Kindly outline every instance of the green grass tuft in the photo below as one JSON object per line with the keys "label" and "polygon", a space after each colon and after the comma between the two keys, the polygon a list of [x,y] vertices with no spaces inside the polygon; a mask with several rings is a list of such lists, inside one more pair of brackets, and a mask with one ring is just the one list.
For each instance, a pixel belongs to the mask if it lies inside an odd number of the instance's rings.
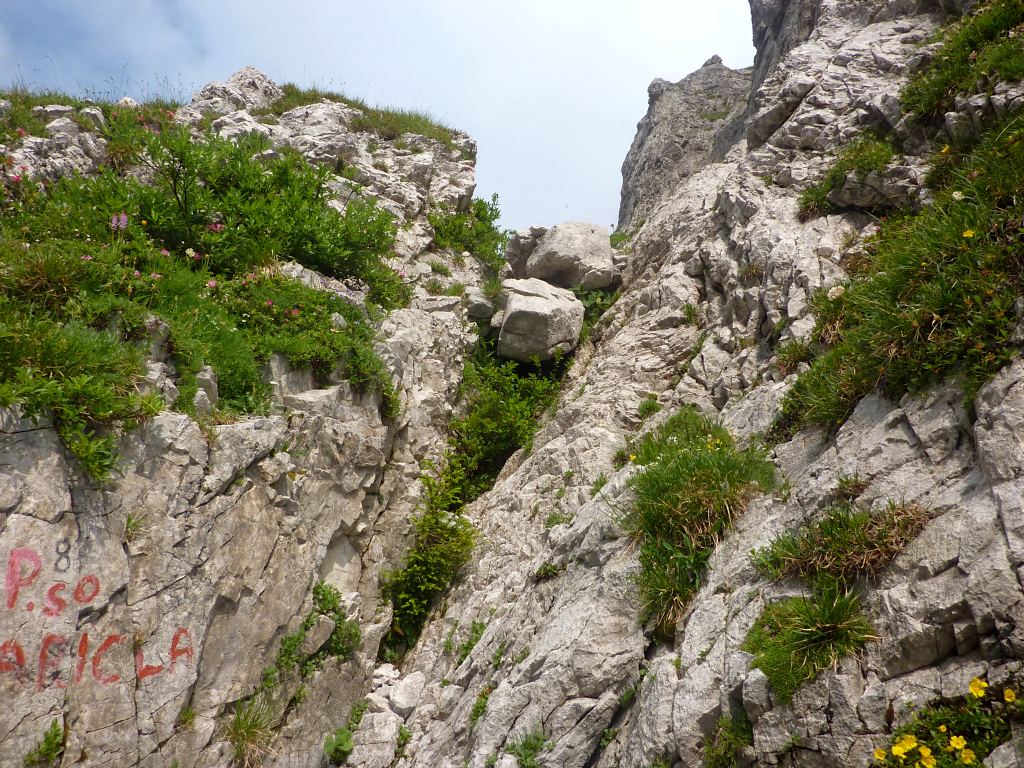
{"label": "green grass tuft", "polygon": [[799,205],[800,216],[802,220],[818,215],[823,215],[831,212],[835,209],[828,197],[832,191],[841,187],[850,173],[856,173],[863,177],[873,171],[882,171],[891,162],[894,152],[890,144],[871,135],[865,135],[849,144],[841,151],[837,160],[821,182],[806,189],[800,196]]}
{"label": "green grass tuft", "polygon": [[752,726],[744,712],[736,718],[725,716],[719,720],[714,733],[709,741],[705,742],[704,749],[703,768],[734,768],[740,753],[745,747],[753,744],[753,731]]}
{"label": "green grass tuft", "polygon": [[813,580],[824,574],[849,582],[858,577],[875,575],[893,559],[921,531],[928,519],[928,511],[916,503],[900,504],[891,501],[884,509],[870,511],[848,502],[837,502],[829,508],[823,518],[803,528],[798,533],[787,533],[774,540],[769,546],[751,553],[753,562],[761,573],[774,580],[795,576]]}
{"label": "green grass tuft", "polygon": [[638,543],[641,568],[638,584],[645,617],[655,619],[661,630],[670,631],[702,584],[709,559],[721,537],[755,492],[771,490],[775,483],[774,468],[757,448],[738,449],[728,432],[690,406],[672,415],[664,425],[640,439],[632,448],[633,460],[644,469],[630,479],[635,501],[621,517],[622,528]]}
{"label": "green grass tuft", "polygon": [[768,606],[750,629],[742,648],[755,655],[752,665],[761,669],[767,677],[772,691],[782,703],[788,703],[802,684],[814,679],[821,670],[835,666],[839,659],[856,651],[873,638],[871,625],[861,611],[859,596],[835,579],[822,578],[817,581],[810,596],[791,598]]}

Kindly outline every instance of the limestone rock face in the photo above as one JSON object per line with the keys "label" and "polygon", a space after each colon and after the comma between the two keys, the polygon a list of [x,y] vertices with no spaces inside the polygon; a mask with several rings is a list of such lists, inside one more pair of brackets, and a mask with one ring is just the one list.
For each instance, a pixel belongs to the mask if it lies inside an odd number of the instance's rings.
{"label": "limestone rock face", "polygon": [[648,88],[649,103],[647,115],[637,125],[637,134],[622,166],[623,181],[617,229],[624,232],[632,230],[685,178],[711,161],[713,154],[721,156],[736,137],[730,127],[746,108],[751,86],[751,69],[731,70],[716,55],[700,69],[677,83],[655,79]]}
{"label": "limestone rock face", "polygon": [[557,354],[570,352],[576,347],[582,328],[584,313],[584,306],[571,291],[553,286],[539,279],[512,279],[503,281],[501,294],[502,314],[497,346],[499,356],[527,362],[534,359],[549,360]]}
{"label": "limestone rock face", "polygon": [[514,278],[536,278],[564,288],[580,287],[586,290],[603,289],[612,286],[618,279],[607,230],[602,226],[580,222],[568,222],[550,228],[536,227],[516,234],[510,244],[507,255]]}

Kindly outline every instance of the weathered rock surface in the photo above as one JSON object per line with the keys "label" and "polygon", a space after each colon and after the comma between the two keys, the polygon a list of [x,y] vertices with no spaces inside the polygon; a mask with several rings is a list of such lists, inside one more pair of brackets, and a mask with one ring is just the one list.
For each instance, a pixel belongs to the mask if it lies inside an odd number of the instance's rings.
{"label": "weathered rock surface", "polygon": [[639,225],[661,201],[677,187],[680,181],[706,165],[712,158],[719,159],[738,136],[730,127],[745,111],[751,88],[751,69],[733,70],[725,66],[719,56],[714,56],[701,69],[674,84],[658,78],[648,88],[649,104],[647,113],[637,126],[637,134],[622,166],[623,182],[617,230],[627,233]]}
{"label": "weathered rock surface", "polygon": [[585,290],[606,289],[618,281],[618,273],[614,262],[607,229],[602,226],[580,222],[567,222],[550,228],[534,227],[514,235],[507,251],[509,266],[515,278],[536,278],[564,288],[581,288]]}
{"label": "weathered rock surface", "polygon": [[501,311],[492,318],[492,325],[500,317],[497,351],[500,356],[526,362],[536,359],[550,361],[555,355],[571,352],[577,345],[583,325],[584,306],[571,291],[553,286],[539,279],[532,278],[522,280],[510,279],[503,282],[500,298]]}
{"label": "weathered rock surface", "polygon": [[[286,635],[311,611],[310,585],[321,578],[337,587],[364,634],[360,651],[347,663],[329,663],[305,681],[306,696],[279,722],[270,766],[323,766],[322,738],[344,724],[355,701],[368,700],[349,764],[401,768],[515,767],[511,747],[528,734],[544,733],[541,766],[648,768],[657,761],[695,768],[721,714],[746,712],[755,740],[739,763],[760,766],[862,766],[921,705],[961,694],[975,675],[997,685],[1024,675],[1024,360],[1017,358],[980,391],[969,409],[952,383],[897,402],[867,396],[837,434],[803,431],[771,453],[787,491],[755,499],[713,553],[706,581],[669,642],[657,641],[639,619],[636,550],[617,524],[635,465],[614,469],[614,456],[641,427],[637,406],[652,395],[666,408],[642,425],[646,430],[686,403],[716,415],[743,441],[765,432],[795,377],[782,374],[774,358],[778,342],[810,334],[814,292],[844,283],[843,252],[874,229],[871,218],[853,211],[803,222],[796,216],[798,192],[821,177],[838,149],[870,125],[907,126],[893,98],[935,28],[937,4],[882,0],[752,0],[757,57],[748,134],[717,163],[707,161],[671,182],[625,180],[650,206],[636,228],[617,303],[592,330],[531,447],[510,459],[492,488],[464,510],[480,531],[478,550],[400,667],[374,661],[389,615],[379,596],[379,573],[397,563],[410,540],[409,519],[421,495],[420,466],[443,456],[468,336],[458,299],[426,296],[383,321],[381,350],[402,392],[402,417],[385,424],[374,401],[338,385],[322,390],[278,359],[267,366],[280,409],[269,416],[216,427],[212,443],[185,415],[164,413],[122,439],[122,472],[109,487],[93,488],[66,458],[51,424],[24,422],[15,409],[0,411],[0,557],[9,567],[0,617],[0,641],[18,641],[26,659],[20,666],[13,645],[0,646],[4,708],[0,716],[0,761],[18,761],[56,716],[67,726],[67,765],[222,766],[231,760],[222,732],[232,706],[253,692]],[[750,564],[749,551],[816,518],[851,475],[864,481],[859,503],[917,502],[930,512],[924,532],[873,583],[864,600],[878,640],[779,703],[741,645],[763,607],[798,588],[766,582]],[[536,280],[508,280],[504,302],[490,322],[501,333],[520,314],[537,326],[544,350],[576,344],[583,310],[569,292]],[[345,150],[362,163],[347,105],[322,104],[267,126],[275,141],[297,141],[317,163]],[[1014,102],[1013,86],[999,86],[983,101],[967,99],[947,123],[963,128]],[[866,180],[840,191],[854,208],[903,193]],[[428,187],[415,173],[387,198],[422,225],[413,203]],[[174,372],[154,326],[152,387],[173,386]],[[515,240],[510,256],[525,266],[549,232],[537,227]],[[550,308],[536,318],[528,308],[552,295],[564,309],[557,324]],[[469,639],[474,621],[486,627],[463,660],[451,651]],[[1011,744],[991,754],[988,765],[1014,765]],[[279,684],[280,711],[298,689],[297,677]],[[402,257],[414,280],[431,271],[414,257]],[[137,536],[124,537],[128,514],[146,521]],[[192,729],[175,726],[185,706],[196,711]],[[898,190],[913,193],[921,177],[907,171]],[[906,158],[893,167],[917,169],[910,131]],[[321,643],[328,624],[315,622],[308,647]],[[409,240],[411,253],[431,238],[423,227]],[[349,287],[323,284],[359,303]],[[238,114],[223,127],[252,125]]]}

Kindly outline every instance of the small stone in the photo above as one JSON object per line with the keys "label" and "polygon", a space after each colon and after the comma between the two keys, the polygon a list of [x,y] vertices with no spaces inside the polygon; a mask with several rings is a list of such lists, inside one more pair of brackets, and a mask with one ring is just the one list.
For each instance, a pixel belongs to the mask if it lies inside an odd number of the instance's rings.
{"label": "small stone", "polygon": [[408,716],[415,708],[426,682],[424,673],[417,671],[402,679],[393,686],[390,697],[392,711],[404,718]]}

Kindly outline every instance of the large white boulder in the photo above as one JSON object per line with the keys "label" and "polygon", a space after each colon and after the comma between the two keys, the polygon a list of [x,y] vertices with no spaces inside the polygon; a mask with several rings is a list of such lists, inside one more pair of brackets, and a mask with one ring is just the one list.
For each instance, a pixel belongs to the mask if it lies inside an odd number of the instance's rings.
{"label": "large white boulder", "polygon": [[537,278],[565,288],[581,287],[587,290],[607,288],[615,283],[618,277],[606,227],[582,222],[568,222],[549,228],[533,227],[514,236],[508,251],[508,260],[516,278]]}
{"label": "large white boulder", "polygon": [[501,299],[503,309],[498,339],[497,351],[500,356],[523,361],[552,359],[556,354],[572,351],[578,343],[584,319],[584,306],[571,291],[554,286],[539,279],[511,279],[503,281]]}

